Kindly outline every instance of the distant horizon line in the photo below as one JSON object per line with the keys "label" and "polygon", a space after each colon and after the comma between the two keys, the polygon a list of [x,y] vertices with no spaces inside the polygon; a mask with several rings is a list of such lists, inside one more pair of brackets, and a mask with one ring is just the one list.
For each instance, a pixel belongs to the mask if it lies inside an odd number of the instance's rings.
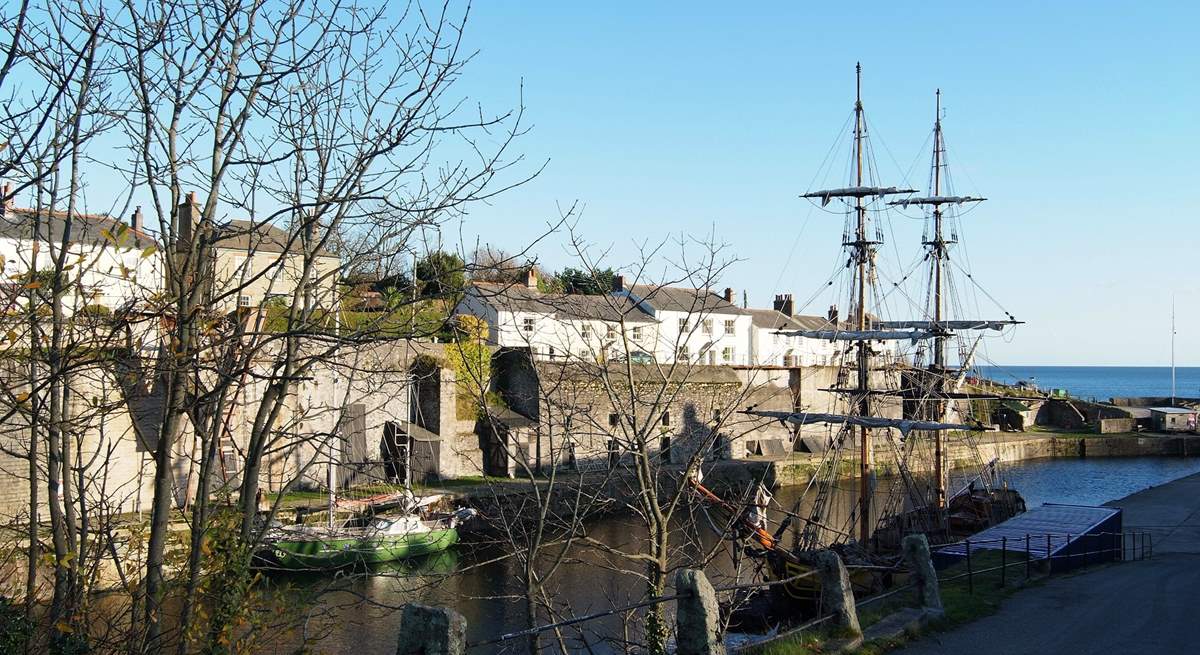
{"label": "distant horizon line", "polygon": [[[1140,365],[1126,364],[1011,364],[987,364],[985,365],[979,365],[979,368],[1090,368],[1156,368],[1171,369],[1171,364],[1144,364]],[[1200,365],[1196,365],[1176,364],[1175,368],[1179,369],[1194,368],[1200,368]]]}

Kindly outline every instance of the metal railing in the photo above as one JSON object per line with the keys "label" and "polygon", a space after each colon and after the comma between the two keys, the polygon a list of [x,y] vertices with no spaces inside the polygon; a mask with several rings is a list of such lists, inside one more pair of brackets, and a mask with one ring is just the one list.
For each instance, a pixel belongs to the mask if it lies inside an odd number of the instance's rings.
{"label": "metal railing", "polygon": [[[1068,565],[1080,566],[1107,561],[1138,561],[1153,558],[1153,536],[1148,530],[1092,533],[1080,535],[1064,533],[1026,534],[1023,538],[1011,539],[1003,537],[997,539],[977,540],[967,539],[962,542],[931,550],[942,555],[958,555],[942,552],[962,546],[966,572],[939,579],[939,584],[966,578],[969,593],[973,593],[975,576],[999,571],[999,586],[1006,585],[1009,570],[1015,566],[1023,567],[1025,580],[1031,577],[1034,563],[1046,565],[1046,574],[1053,573],[1053,562],[1058,561]],[[999,551],[1001,564],[980,570],[974,570],[972,551]],[[1017,561],[1011,564],[1008,560],[1011,553],[1017,554]],[[1076,546],[1090,546],[1090,550],[1071,549]],[[1040,557],[1034,555],[1044,552]]]}

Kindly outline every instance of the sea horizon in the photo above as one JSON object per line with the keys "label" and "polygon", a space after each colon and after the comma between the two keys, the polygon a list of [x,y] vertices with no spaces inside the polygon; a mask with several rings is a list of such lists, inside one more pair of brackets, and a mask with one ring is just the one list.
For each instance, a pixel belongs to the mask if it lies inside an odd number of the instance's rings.
{"label": "sea horizon", "polygon": [[[1082,398],[1104,400],[1115,397],[1172,397],[1171,380],[1171,367],[1167,365],[1138,366],[1134,365],[992,365],[977,367],[985,378],[1007,383],[1032,380],[1040,389],[1066,389],[1071,395]],[[1200,366],[1175,366],[1175,396],[1183,398],[1200,398]]]}

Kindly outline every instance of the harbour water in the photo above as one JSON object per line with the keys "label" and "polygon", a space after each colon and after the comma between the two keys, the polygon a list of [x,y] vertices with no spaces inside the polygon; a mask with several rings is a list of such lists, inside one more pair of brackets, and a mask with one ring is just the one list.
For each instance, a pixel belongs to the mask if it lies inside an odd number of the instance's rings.
{"label": "harbour water", "polygon": [[[1010,384],[1024,380],[1033,380],[1040,389],[1066,389],[1075,397],[1105,401],[1112,397],[1169,397],[1171,393],[1171,367],[1091,366],[980,366],[980,371],[983,376],[996,381]],[[1180,397],[1200,398],[1200,367],[1176,367],[1176,395]]]}
{"label": "harbour water", "polygon": [[[336,651],[381,655],[394,652],[400,606],[408,601],[453,606],[469,620],[469,641],[482,640],[525,628],[516,559],[502,557],[512,549],[499,544],[463,545],[445,556],[372,575],[355,575],[332,580],[325,578],[289,578],[280,582],[314,594],[309,629],[326,636],[322,644]],[[1029,461],[1006,466],[1005,472],[1011,484],[1022,492],[1031,507],[1046,502],[1099,504],[1200,471],[1200,458],[1132,458],[1053,459]],[[588,614],[638,599],[643,585],[630,567],[591,550],[577,548],[549,582],[546,590],[555,603],[573,615]],[[606,653],[619,651],[613,639],[621,636],[624,622],[621,616],[612,616],[588,623],[582,632],[569,632],[571,651]],[[618,517],[596,521],[588,526],[588,536],[616,547],[634,547],[639,531],[636,521]],[[732,581],[737,564],[745,565],[745,558],[735,558],[728,547],[719,547],[706,569],[714,581]],[[710,530],[695,530],[686,549],[693,554],[718,545]],[[833,500],[835,516],[853,505],[855,490],[847,482]],[[516,642],[507,648],[497,644],[473,650],[477,653],[523,652],[524,643]],[[801,488],[784,488],[776,498],[782,506],[790,506]],[[358,601],[363,597],[370,602],[365,607]]]}

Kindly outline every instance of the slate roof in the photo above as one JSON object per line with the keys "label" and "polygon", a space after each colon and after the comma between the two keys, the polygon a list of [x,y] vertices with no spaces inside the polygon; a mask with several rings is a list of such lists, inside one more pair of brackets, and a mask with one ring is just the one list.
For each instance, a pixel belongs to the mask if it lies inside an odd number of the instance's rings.
{"label": "slate roof", "polygon": [[[76,214],[71,221],[70,240],[77,243],[94,244],[108,243],[131,248],[144,248],[156,243],[155,239],[145,231],[134,230],[127,223],[106,215],[94,214]],[[8,208],[0,219],[0,237],[19,239],[31,239],[33,220],[37,213],[34,209]],[[40,222],[40,240],[56,243],[61,242],[66,228],[67,212],[52,212]],[[123,239],[119,236],[123,233],[127,235]]]}
{"label": "slate roof", "polygon": [[698,289],[672,286],[632,285],[628,290],[647,304],[657,310],[696,313],[702,312],[707,313],[744,314],[744,310],[727,301],[720,295],[709,289]]}
{"label": "slate roof", "polygon": [[793,330],[805,329],[801,323],[794,318],[786,315],[774,309],[747,309],[742,311],[750,315],[753,327],[764,329]]}
{"label": "slate roof", "polygon": [[480,299],[498,309],[553,314],[560,318],[569,318],[615,322],[623,320],[627,323],[653,323],[652,318],[627,297],[607,294],[595,295],[544,293],[521,284],[473,282],[474,292]]}
{"label": "slate roof", "polygon": [[[216,247],[247,252],[251,251],[280,253],[287,252],[302,252],[300,235],[291,235],[287,231],[269,223],[257,223],[246,220],[232,220],[219,228],[221,233],[216,240]],[[322,247],[317,250],[317,255],[322,256],[335,257],[335,254]]]}

